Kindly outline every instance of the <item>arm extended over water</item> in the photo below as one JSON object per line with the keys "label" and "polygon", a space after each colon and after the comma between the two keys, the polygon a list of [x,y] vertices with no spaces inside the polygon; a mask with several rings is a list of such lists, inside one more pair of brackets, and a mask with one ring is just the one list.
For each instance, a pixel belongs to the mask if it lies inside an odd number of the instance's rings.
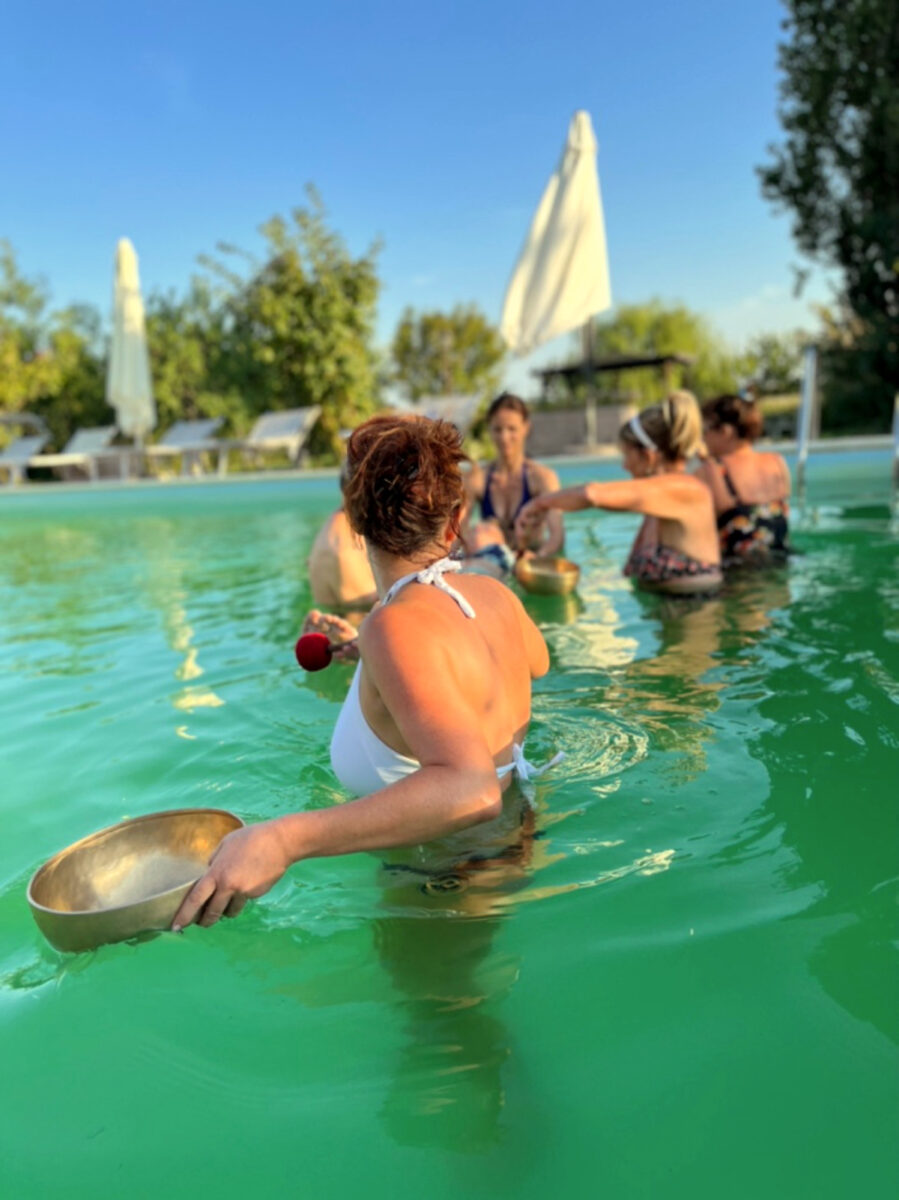
{"label": "arm extended over water", "polygon": [[589,508],[601,508],[616,511],[629,511],[662,518],[677,519],[683,509],[695,501],[692,481],[684,475],[664,474],[650,477],[602,483],[591,482],[581,486],[564,489],[537,497],[524,506],[518,516],[517,526],[524,534],[529,526],[542,519],[547,510],[552,509],[573,512]]}

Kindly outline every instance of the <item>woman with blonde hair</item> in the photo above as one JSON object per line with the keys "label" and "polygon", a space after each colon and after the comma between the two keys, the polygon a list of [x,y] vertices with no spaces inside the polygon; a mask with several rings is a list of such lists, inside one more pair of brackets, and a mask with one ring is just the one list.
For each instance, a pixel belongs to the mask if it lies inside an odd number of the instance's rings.
{"label": "woman with blonde hair", "polygon": [[648,590],[677,594],[693,594],[714,591],[721,585],[720,552],[713,505],[708,489],[686,471],[687,462],[702,446],[702,422],[696,401],[690,392],[676,391],[660,404],[647,408],[623,425],[619,433],[623,464],[633,478],[629,481],[601,483],[594,482],[539,497],[526,504],[517,517],[523,534],[552,507],[570,512],[592,507],[640,513],[644,519],[623,572]]}

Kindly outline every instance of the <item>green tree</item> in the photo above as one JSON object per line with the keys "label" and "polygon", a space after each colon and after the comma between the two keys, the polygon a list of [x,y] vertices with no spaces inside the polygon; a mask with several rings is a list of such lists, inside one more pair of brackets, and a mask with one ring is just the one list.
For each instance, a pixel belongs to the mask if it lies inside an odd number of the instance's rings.
{"label": "green tree", "polygon": [[61,448],[79,425],[103,423],[112,418],[103,398],[103,355],[99,314],[89,306],[77,305],[57,313],[47,313],[48,295],[42,282],[22,276],[10,243],[0,240],[0,410],[11,413],[27,410],[42,417],[50,428],[54,445]]}
{"label": "green tree", "polygon": [[340,235],[328,227],[324,208],[316,192],[310,187],[308,206],[295,209],[289,222],[277,216],[260,227],[268,248],[262,265],[230,245],[218,246],[220,257],[201,259],[224,290],[223,309],[208,359],[210,391],[218,396],[239,395],[251,414],[273,409],[321,405],[323,412],[309,445],[313,452],[333,458],[341,452],[340,432],[374,411],[377,399],[373,339],[379,284],[377,269],[378,244],[372,245],[364,255],[353,257]]}
{"label": "green tree", "polygon": [[[318,405],[323,411],[310,448],[333,460],[340,450],[340,431],[375,410],[377,395],[376,361],[373,342],[378,287],[376,245],[359,257],[352,256],[340,236],[329,227],[320,200],[311,188],[309,205],[293,211],[291,222],[277,217],[262,226],[267,248],[261,263],[231,246],[220,246],[220,257],[201,260],[208,273],[193,280],[183,297],[172,293],[150,296],[147,307],[147,332],[154,388],[161,429],[180,418],[224,415],[232,431],[241,434],[262,411]],[[99,314],[82,306],[49,315],[44,284],[21,275],[10,245],[0,241],[0,409],[16,412],[26,407],[48,421],[56,444],[62,446],[77,426],[104,423],[114,419],[104,400],[105,348],[102,343]]]}
{"label": "green tree", "polygon": [[782,71],[780,117],[786,140],[771,149],[772,161],[759,171],[764,196],[793,215],[792,231],[802,255],[840,272],[842,283],[836,311],[826,325],[825,416],[840,425],[886,423],[899,382],[899,59],[899,0],[785,0],[788,14],[783,24],[788,38],[780,47],[779,60]]}
{"label": "green tree", "polygon": [[821,352],[820,365],[820,385],[823,398],[822,417],[822,431],[826,434],[844,434],[883,433],[889,426],[892,409],[891,388],[888,384],[892,367],[889,340],[877,338],[869,325],[852,312],[844,301],[833,308],[821,307],[818,311],[823,324],[818,339]]}
{"label": "green tree", "polygon": [[160,427],[165,428],[177,420],[217,416],[225,416],[234,432],[245,432],[253,415],[249,402],[240,394],[234,381],[228,377],[224,308],[205,279],[194,279],[183,298],[171,293],[151,295],[147,306],[146,325],[154,393]]}
{"label": "green tree", "polygon": [[746,376],[757,386],[761,395],[780,395],[798,392],[801,385],[802,363],[802,351],[805,344],[811,340],[808,334],[798,330],[787,333],[765,333],[757,335],[748,343],[743,361]]}
{"label": "green tree", "polygon": [[42,324],[47,303],[47,294],[42,282],[28,279],[20,273],[14,252],[9,242],[2,240],[0,244],[0,410],[18,413],[55,383],[58,374],[55,363],[43,352],[41,345]]}
{"label": "green tree", "polygon": [[688,366],[672,365],[666,378],[659,369],[649,368],[605,372],[598,377],[598,402],[613,403],[631,401],[641,407],[661,400],[671,388],[685,387],[695,392],[701,399],[716,393],[735,389],[746,372],[746,360],[732,354],[703,318],[681,304],[667,305],[655,298],[647,303],[619,306],[612,315],[595,323],[593,352],[597,359],[631,355],[658,356],[680,354],[693,360]]}
{"label": "green tree", "polygon": [[436,311],[416,313],[411,309],[405,309],[392,341],[393,378],[411,401],[426,396],[489,394],[498,390],[506,349],[498,331],[475,305],[460,305],[447,313]]}
{"label": "green tree", "polygon": [[105,357],[99,312],[90,305],[74,305],[51,316],[46,336],[47,358],[54,366],[54,379],[29,403],[29,410],[41,416],[51,432],[52,444],[61,449],[78,428],[114,424],[115,416],[105,399]]}

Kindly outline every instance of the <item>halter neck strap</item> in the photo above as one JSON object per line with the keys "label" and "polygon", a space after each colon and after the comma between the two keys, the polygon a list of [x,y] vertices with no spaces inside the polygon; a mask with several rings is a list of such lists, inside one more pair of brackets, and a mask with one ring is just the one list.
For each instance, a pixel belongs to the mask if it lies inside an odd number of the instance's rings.
{"label": "halter neck strap", "polygon": [[433,586],[450,596],[459,606],[464,615],[469,618],[475,618],[475,611],[467,600],[461,593],[446,582],[444,574],[461,571],[461,563],[448,557],[443,557],[418,572],[413,572],[402,577],[393,583],[384,596],[382,604],[387,605],[404,586],[412,582]]}

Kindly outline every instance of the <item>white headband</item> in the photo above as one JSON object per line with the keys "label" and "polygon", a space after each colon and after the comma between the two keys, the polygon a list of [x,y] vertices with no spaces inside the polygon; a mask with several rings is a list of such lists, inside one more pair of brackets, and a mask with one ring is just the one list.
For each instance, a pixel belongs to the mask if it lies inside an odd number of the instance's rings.
{"label": "white headband", "polygon": [[640,420],[639,415],[634,415],[629,422],[629,427],[634,434],[646,449],[658,451],[658,447],[645,430]]}

